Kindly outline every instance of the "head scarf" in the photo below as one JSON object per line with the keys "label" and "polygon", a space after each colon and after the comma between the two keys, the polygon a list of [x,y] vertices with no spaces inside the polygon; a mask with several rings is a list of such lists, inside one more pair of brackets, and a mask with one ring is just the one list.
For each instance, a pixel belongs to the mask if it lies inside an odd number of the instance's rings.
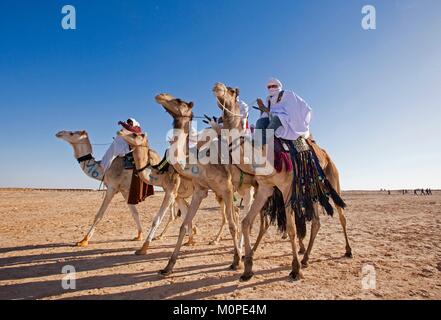
{"label": "head scarf", "polygon": [[276,78],[272,78],[268,81],[267,86],[274,85],[275,85],[279,88],[272,88],[268,89],[268,95],[271,97],[278,94],[283,88],[283,86],[281,82],[277,79]]}

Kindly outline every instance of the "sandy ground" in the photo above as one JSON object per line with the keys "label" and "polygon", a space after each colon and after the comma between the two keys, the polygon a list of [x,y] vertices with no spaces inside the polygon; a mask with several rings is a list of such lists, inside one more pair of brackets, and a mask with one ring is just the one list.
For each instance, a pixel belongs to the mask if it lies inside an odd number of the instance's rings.
{"label": "sandy ground", "polygon": [[[256,275],[251,281],[244,283],[238,281],[241,271],[231,271],[227,269],[232,260],[232,243],[226,227],[222,242],[216,246],[207,245],[218,229],[220,218],[212,193],[204,202],[196,217],[199,232],[196,246],[184,248],[172,275],[168,277],[159,276],[157,271],[165,266],[173,249],[181,220],[174,224],[165,238],[153,244],[147,256],[137,257],[133,253],[142,243],[128,241],[136,235],[135,225],[121,195],[115,198],[87,249],[72,246],[85,235],[101,202],[102,192],[4,191],[0,194],[0,299],[240,299],[441,299],[441,192],[429,197],[407,195],[352,192],[343,195],[349,206],[347,212],[349,233],[354,255],[353,259],[344,258],[344,240],[338,217],[321,216],[322,225],[311,258],[309,267],[304,270],[305,279],[293,283],[288,280],[291,261],[290,245],[272,226],[255,258],[254,267]],[[158,193],[139,206],[143,227],[148,229],[153,214],[157,212],[163,193]],[[76,268],[76,290],[65,290],[62,286],[62,267],[70,264]],[[376,289],[363,289],[363,279],[369,284],[375,283]]]}

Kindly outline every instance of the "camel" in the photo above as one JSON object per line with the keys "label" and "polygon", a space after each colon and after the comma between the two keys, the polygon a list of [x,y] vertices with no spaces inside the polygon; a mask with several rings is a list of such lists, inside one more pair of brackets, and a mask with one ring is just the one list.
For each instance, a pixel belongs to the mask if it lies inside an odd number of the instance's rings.
{"label": "camel", "polygon": [[[243,280],[249,280],[252,276],[252,253],[256,250],[251,250],[249,246],[249,232],[250,226],[256,215],[271,194],[272,187],[277,186],[282,193],[286,202],[289,187],[283,180],[283,173],[278,173],[274,171],[269,176],[256,176],[259,186],[257,195],[250,211],[247,216],[243,221],[242,227],[245,238],[245,271],[241,278]],[[217,100],[218,106],[223,110],[224,116],[224,122],[234,122],[234,115],[240,112],[239,108],[235,102],[239,94],[239,90],[228,87],[221,83],[217,83],[213,89]],[[332,186],[339,195],[341,192],[340,187],[338,170],[328,154],[325,150],[318,147],[313,140],[310,144],[314,150],[325,173]],[[299,237],[300,253],[304,253],[302,261],[302,266],[306,268],[314,241],[320,227],[320,222],[316,205],[313,216],[309,245],[305,253],[305,251],[302,237]],[[292,219],[286,216],[288,225],[288,233],[292,242],[294,258],[293,259],[293,272],[290,276],[295,280],[302,277],[295,252],[295,244],[293,238],[293,231],[291,227]],[[352,257],[352,251],[348,239],[346,228],[346,220],[343,212],[343,208],[335,204],[337,209],[344,234],[346,242],[346,251],[345,256]],[[245,165],[237,165],[241,170],[253,174],[253,168]],[[284,180],[290,184],[293,178],[288,174],[289,178]]]}
{"label": "camel", "polygon": [[[56,137],[69,143],[73,148],[75,157],[78,161],[83,172],[88,176],[96,180],[104,183],[107,187],[103,201],[94,219],[93,223],[86,236],[80,241],[76,243],[77,246],[84,247],[88,246],[90,240],[93,235],[97,225],[102,220],[103,216],[112,200],[115,195],[119,192],[122,194],[126,201],[128,200],[130,187],[132,176],[132,170],[124,170],[123,158],[119,157],[115,159],[105,175],[103,169],[92,155],[92,148],[87,131],[61,131],[56,134]],[[139,213],[134,205],[128,205],[133,218],[136,224],[138,232],[137,236],[132,241],[138,241],[142,240],[142,228],[139,217]]]}
{"label": "camel", "polygon": [[[154,168],[150,165],[151,154],[155,152],[149,147],[147,134],[125,133],[121,130],[118,134],[130,145],[133,151],[133,155],[138,174],[141,180],[147,183],[162,187],[166,193],[160,210],[153,220],[153,225],[146,241],[141,249],[136,252],[137,255],[145,254],[150,243],[153,239],[155,232],[168,208],[166,207],[170,207],[173,199],[175,199],[184,217],[188,210],[188,204],[186,200],[192,195],[194,190],[192,181],[188,178],[179,176],[172,166],[168,167],[167,171],[161,173],[158,169]],[[226,219],[225,212],[225,208],[221,205],[222,225],[214,240],[210,241],[210,244],[217,244],[222,233]],[[188,242],[184,245],[195,245],[193,234],[190,233]],[[161,235],[154,240],[160,239],[170,223],[174,218],[172,214],[169,220]],[[195,229],[190,226],[189,230],[191,230],[195,233]]]}
{"label": "camel", "polygon": [[[178,161],[171,161],[174,168],[181,176],[191,179],[194,187],[194,192],[188,212],[181,226],[178,240],[174,251],[167,265],[164,269],[160,270],[160,274],[167,275],[172,272],[178,256],[186,230],[193,219],[203,199],[207,197],[209,189],[211,189],[224,206],[234,246],[234,257],[229,269],[236,270],[240,267],[240,254],[241,250],[239,243],[238,213],[233,204],[233,198],[234,188],[230,172],[226,166],[219,164],[202,164],[200,161],[195,164],[189,164],[185,159],[178,159]],[[172,142],[171,146],[175,151],[184,153],[185,158],[189,156],[188,144],[189,132],[189,124],[193,117],[192,109],[193,103],[184,101],[176,98],[169,94],[164,93],[156,96],[155,99],[173,118],[173,128],[178,130],[178,139]],[[175,155],[169,153],[169,158],[174,159]],[[178,143],[184,141],[184,144]]]}

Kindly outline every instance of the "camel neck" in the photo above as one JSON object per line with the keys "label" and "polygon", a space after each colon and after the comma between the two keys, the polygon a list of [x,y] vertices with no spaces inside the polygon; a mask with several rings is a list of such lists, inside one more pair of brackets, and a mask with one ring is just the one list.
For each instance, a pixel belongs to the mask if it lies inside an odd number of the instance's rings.
{"label": "camel neck", "polygon": [[224,100],[223,102],[219,100],[219,104],[222,103],[224,104],[219,106],[224,109],[223,112],[223,128],[226,129],[235,129],[242,130],[241,117],[237,115],[240,115],[240,109],[237,103],[235,101],[232,105]]}
{"label": "camel neck", "polygon": [[[103,169],[93,156],[90,159],[80,162],[80,166],[84,173],[91,178],[101,181],[104,179],[104,171]],[[73,144],[72,145],[74,149],[74,154],[76,159],[79,159],[88,155],[92,155],[92,145],[88,139],[84,139],[81,143]]]}
{"label": "camel neck", "polygon": [[142,146],[138,146],[133,148],[133,155],[136,169],[139,170],[143,170],[138,172],[138,175],[143,182],[151,184],[149,177],[150,175],[151,169],[150,171],[151,164],[149,160],[149,152],[147,144]]}

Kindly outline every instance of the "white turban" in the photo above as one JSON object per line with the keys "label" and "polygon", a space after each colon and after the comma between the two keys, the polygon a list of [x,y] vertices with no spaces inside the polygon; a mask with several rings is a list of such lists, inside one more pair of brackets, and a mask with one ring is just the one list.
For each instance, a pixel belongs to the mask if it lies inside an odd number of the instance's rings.
{"label": "white turban", "polygon": [[140,127],[139,121],[138,123],[134,118],[129,118],[129,121],[130,119],[133,123],[133,126],[136,127]]}
{"label": "white turban", "polygon": [[282,83],[277,79],[275,78],[270,78],[270,79],[267,84],[267,86],[272,85],[277,85],[281,90],[283,87]]}

